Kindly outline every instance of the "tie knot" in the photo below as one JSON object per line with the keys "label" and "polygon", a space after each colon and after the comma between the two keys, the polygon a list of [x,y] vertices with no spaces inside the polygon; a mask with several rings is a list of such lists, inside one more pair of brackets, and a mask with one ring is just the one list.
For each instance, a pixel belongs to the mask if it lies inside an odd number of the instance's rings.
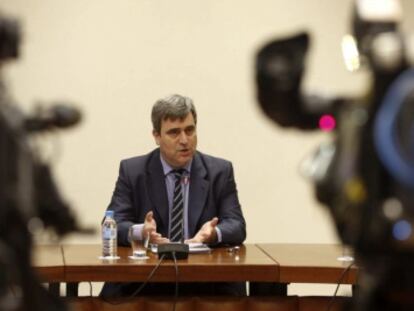
{"label": "tie knot", "polygon": [[176,178],[177,179],[181,179],[181,178],[185,171],[185,169],[176,169],[172,171],[174,175]]}

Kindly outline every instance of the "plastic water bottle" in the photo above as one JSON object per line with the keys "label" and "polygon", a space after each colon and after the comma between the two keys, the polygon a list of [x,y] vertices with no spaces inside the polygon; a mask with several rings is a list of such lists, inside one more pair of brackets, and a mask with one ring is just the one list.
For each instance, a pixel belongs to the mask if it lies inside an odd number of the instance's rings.
{"label": "plastic water bottle", "polygon": [[102,257],[117,258],[117,226],[116,222],[114,218],[114,211],[110,210],[105,211],[105,217],[104,221],[102,225]]}

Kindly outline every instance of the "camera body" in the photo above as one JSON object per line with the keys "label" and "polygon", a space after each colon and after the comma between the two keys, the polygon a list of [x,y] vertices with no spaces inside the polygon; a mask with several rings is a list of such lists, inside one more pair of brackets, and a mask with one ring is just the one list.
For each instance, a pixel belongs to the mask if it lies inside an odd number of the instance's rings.
{"label": "camera body", "polygon": [[[32,232],[28,229],[39,228],[50,228],[59,236],[78,230],[77,222],[69,206],[60,194],[49,165],[43,161],[33,146],[31,138],[33,134],[58,128],[65,128],[73,125],[80,121],[80,112],[74,108],[61,104],[39,111],[36,115],[26,116],[22,112],[10,98],[4,84],[0,80],[0,259],[0,310],[67,310],[65,304],[56,297],[50,296],[38,280],[36,275],[31,266]],[[0,68],[8,61],[18,57],[20,38],[20,29],[17,20],[5,17],[0,14]]]}
{"label": "camera body", "polygon": [[[353,310],[403,310],[414,307],[414,300],[395,299],[414,290],[413,272],[414,239],[414,71],[407,62],[404,37],[398,32],[398,23],[401,17],[401,11],[397,1],[362,1],[356,1],[354,9],[352,46],[353,55],[343,55],[354,64],[359,64],[369,69],[372,76],[372,84],[364,98],[326,97],[303,94],[301,84],[305,69],[305,60],[311,39],[307,33],[302,33],[268,43],[258,53],[256,60],[256,78],[258,102],[265,114],[282,127],[292,127],[307,131],[319,129],[327,116],[334,121],[333,141],[320,147],[308,162],[309,169],[304,169],[315,185],[315,193],[318,200],[328,207],[340,238],[346,244],[353,246],[358,264],[364,267],[360,289]],[[387,7],[381,11],[381,3]]]}

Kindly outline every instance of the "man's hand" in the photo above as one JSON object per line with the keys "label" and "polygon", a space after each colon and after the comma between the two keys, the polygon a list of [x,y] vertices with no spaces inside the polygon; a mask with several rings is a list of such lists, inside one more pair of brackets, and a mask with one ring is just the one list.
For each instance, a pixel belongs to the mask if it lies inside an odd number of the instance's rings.
{"label": "man's hand", "polygon": [[215,217],[213,219],[204,223],[200,230],[197,233],[193,238],[185,241],[187,243],[203,243],[212,244],[216,242],[217,240],[217,233],[215,227],[216,227],[218,223],[218,219],[219,218]]}
{"label": "man's hand", "polygon": [[168,243],[169,239],[166,238],[161,236],[161,234],[156,232],[156,223],[154,218],[153,217],[153,212],[151,211],[146,214],[144,224],[142,235],[145,237],[149,236],[149,239],[150,243],[157,244]]}

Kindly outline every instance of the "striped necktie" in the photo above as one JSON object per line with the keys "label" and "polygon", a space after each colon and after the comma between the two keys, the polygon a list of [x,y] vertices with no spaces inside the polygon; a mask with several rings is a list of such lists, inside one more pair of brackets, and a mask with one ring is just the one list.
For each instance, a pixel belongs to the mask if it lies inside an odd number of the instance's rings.
{"label": "striped necktie", "polygon": [[178,170],[174,170],[173,173],[176,179],[175,182],[171,217],[171,221],[170,242],[183,242],[183,221],[184,203],[182,187],[181,183],[183,174],[185,169],[180,169]]}

